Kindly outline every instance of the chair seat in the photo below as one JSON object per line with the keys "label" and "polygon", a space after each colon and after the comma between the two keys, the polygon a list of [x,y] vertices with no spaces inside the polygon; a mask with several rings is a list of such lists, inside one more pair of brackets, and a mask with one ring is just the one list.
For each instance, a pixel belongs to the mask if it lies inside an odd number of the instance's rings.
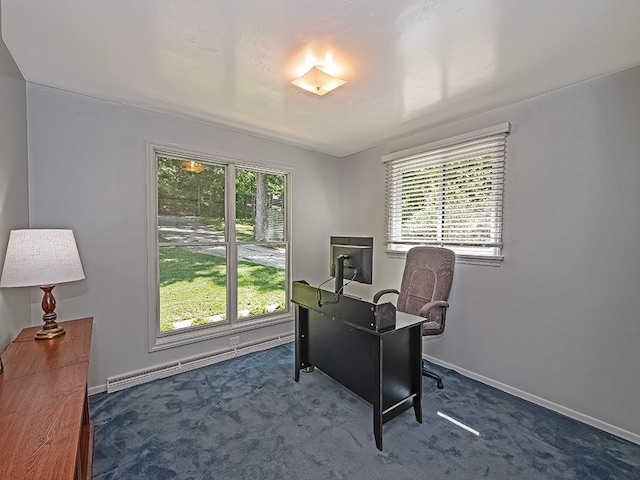
{"label": "chair seat", "polygon": [[423,332],[423,334],[428,334],[429,331],[437,331],[441,329],[441,325],[439,322],[427,321],[422,324]]}

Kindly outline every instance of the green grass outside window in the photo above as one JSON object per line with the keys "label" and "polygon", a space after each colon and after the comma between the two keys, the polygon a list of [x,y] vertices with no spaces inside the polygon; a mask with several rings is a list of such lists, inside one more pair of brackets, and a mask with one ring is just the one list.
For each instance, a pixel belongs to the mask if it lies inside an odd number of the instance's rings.
{"label": "green grass outside window", "polygon": [[[160,247],[160,331],[164,332],[174,330],[173,322],[185,320],[193,320],[192,326],[209,323],[213,317],[220,316],[226,317],[226,272],[225,259],[217,256],[191,252],[181,247]],[[285,270],[246,261],[238,261],[238,311],[250,315],[266,313],[270,307],[282,311],[285,307]]]}

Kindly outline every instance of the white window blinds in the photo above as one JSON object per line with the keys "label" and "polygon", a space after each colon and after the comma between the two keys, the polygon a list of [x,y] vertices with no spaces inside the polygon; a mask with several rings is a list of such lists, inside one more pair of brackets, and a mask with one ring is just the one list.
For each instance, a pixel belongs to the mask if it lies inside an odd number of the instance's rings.
{"label": "white window blinds", "polygon": [[502,241],[504,174],[505,169],[506,139],[509,132],[509,123],[470,134],[392,154],[382,159],[386,162],[386,241],[389,250],[407,250],[414,245],[436,245],[448,247],[460,254],[487,256],[501,256]]}

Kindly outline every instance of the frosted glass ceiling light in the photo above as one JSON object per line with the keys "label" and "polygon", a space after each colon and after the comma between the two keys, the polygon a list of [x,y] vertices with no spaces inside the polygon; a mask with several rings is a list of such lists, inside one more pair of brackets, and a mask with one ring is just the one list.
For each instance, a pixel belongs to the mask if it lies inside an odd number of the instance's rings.
{"label": "frosted glass ceiling light", "polygon": [[317,95],[322,96],[346,83],[346,81],[333,76],[326,72],[324,67],[321,65],[315,65],[306,73],[300,77],[292,81],[291,84]]}

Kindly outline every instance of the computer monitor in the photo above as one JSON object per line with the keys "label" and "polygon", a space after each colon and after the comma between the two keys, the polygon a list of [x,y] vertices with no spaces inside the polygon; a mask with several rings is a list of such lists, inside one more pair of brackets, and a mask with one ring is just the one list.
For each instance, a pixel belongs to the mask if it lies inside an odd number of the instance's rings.
{"label": "computer monitor", "polygon": [[354,237],[332,236],[330,240],[330,276],[335,277],[335,293],[342,292],[344,279],[350,280],[366,284],[372,284],[373,246],[373,237]]}

